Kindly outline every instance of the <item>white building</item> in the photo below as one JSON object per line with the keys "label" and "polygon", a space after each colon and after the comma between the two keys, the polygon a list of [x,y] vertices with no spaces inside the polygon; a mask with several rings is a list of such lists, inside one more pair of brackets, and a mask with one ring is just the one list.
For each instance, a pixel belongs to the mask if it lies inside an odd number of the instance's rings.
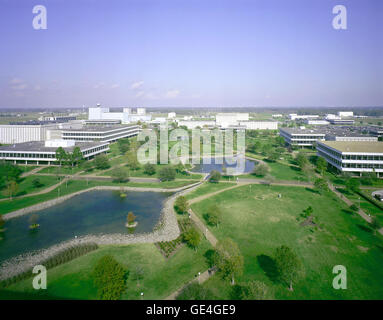
{"label": "white building", "polygon": [[151,115],[146,115],[146,108],[137,108],[137,113],[132,113],[131,108],[123,108],[123,112],[110,112],[109,108],[101,107],[99,103],[96,107],[89,108],[88,120],[120,120],[124,124],[128,123],[141,121],[142,122],[146,122],[151,120]]}
{"label": "white building", "polygon": [[109,149],[109,143],[94,142],[78,143],[73,141],[54,140],[50,141],[33,141],[4,146],[0,146],[0,160],[11,161],[14,163],[45,165],[57,164],[56,151],[60,146],[68,153],[72,153],[75,147],[79,147],[83,157],[85,160],[92,158],[98,154],[107,152]]}
{"label": "white building", "polygon": [[354,115],[352,111],[339,111],[338,114],[339,117],[353,117]]}
{"label": "white building", "polygon": [[324,142],[318,142],[317,149],[318,156],[322,157],[330,164],[342,172],[353,172],[362,174],[364,172],[376,172],[378,176],[383,172],[383,142],[365,142],[351,141],[353,142],[345,141],[328,141]]}
{"label": "white building", "polygon": [[306,119],[304,122],[309,125],[327,125],[330,123],[326,120],[316,120]]}
{"label": "white building", "polygon": [[315,119],[319,117],[319,115],[303,115],[293,114],[289,114],[289,116],[290,120],[294,120],[309,119]]}
{"label": "white building", "polygon": [[0,125],[0,144],[6,144],[21,143],[31,141],[42,141],[46,139],[46,135],[48,130],[53,129],[57,129],[59,124],[27,125]]}
{"label": "white building", "polygon": [[248,121],[249,119],[249,114],[247,113],[218,113],[216,116],[216,125],[222,128],[227,128],[231,126],[237,126],[239,121]]}
{"label": "white building", "polygon": [[106,142],[113,142],[123,138],[126,138],[138,135],[141,129],[138,125],[115,125],[113,126],[87,126],[80,129],[72,129],[56,130],[49,133],[50,137],[56,139],[60,138],[66,140],[73,140],[77,142],[91,142],[95,141]]}
{"label": "white building", "polygon": [[285,139],[285,141],[288,145],[306,147],[314,147],[317,142],[325,139],[325,133],[307,129],[285,128],[280,128],[279,131],[280,135]]}
{"label": "white building", "polygon": [[176,113],[175,112],[171,112],[169,113],[168,114],[168,119],[172,119],[176,118]]}
{"label": "white building", "polygon": [[278,122],[276,121],[239,121],[238,123],[239,125],[244,127],[248,130],[278,130]]}
{"label": "white building", "polygon": [[211,120],[178,120],[177,122],[179,127],[181,126],[185,126],[189,129],[194,129],[198,127],[202,128],[207,127],[215,127],[215,121]]}

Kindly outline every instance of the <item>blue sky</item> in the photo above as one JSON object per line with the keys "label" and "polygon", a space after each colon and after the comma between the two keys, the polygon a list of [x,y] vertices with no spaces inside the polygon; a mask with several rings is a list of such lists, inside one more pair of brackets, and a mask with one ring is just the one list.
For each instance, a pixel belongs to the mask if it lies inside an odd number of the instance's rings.
{"label": "blue sky", "polygon": [[[207,107],[284,106],[383,106],[383,1],[377,0],[159,0],[0,0],[0,59],[0,107],[66,107],[91,106],[97,103],[112,107],[126,106]],[[48,13],[48,30],[34,30],[32,26],[32,7],[38,4],[45,5]],[[346,5],[349,24],[347,30],[335,30],[332,26],[332,8],[338,4]]]}

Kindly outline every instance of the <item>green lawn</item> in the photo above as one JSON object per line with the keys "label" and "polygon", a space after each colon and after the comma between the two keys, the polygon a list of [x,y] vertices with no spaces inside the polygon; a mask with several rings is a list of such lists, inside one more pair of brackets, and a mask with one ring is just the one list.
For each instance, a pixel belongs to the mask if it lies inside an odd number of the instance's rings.
{"label": "green lawn", "polygon": [[69,175],[74,174],[82,170],[82,168],[78,166],[72,166],[74,167],[68,166],[47,166],[39,171],[39,173],[57,174],[61,174],[64,175],[68,174]]}
{"label": "green lawn", "polygon": [[188,193],[185,197],[189,200],[211,193],[228,188],[237,184],[233,183],[225,183],[227,182],[214,183],[206,182],[200,186],[195,190],[190,193]]}
{"label": "green lawn", "polygon": [[[144,299],[163,299],[194,277],[197,273],[205,271],[207,266],[204,255],[211,247],[207,241],[203,240],[196,251],[185,246],[181,247],[172,257],[165,259],[154,244],[138,244],[126,246],[104,246],[93,252],[89,253],[70,262],[48,270],[48,285],[45,293],[49,298],[68,299],[97,299],[97,290],[90,275],[98,259],[105,255],[111,255],[124,265],[130,273],[127,280],[127,288],[121,299],[140,299],[140,293],[144,292]],[[20,293],[19,298],[23,298],[24,294],[28,298],[33,298],[37,291],[32,288],[32,279],[27,279],[12,285],[0,294],[0,298],[5,299]],[[138,265],[144,269],[144,275],[139,287],[131,275]]]}
{"label": "green lawn", "polygon": [[[129,176],[134,177],[142,177],[153,178],[157,178],[157,174],[161,167],[167,166],[165,165],[157,165],[159,164],[155,165],[156,169],[156,173],[153,175],[149,175],[143,172],[143,166],[142,166],[137,170],[132,170],[127,166],[123,166],[121,167],[129,173]],[[203,175],[199,174],[187,174],[177,173],[176,175],[176,179],[201,179]],[[97,175],[104,176],[109,176],[111,173],[111,169],[106,171],[101,172]]]}
{"label": "green lawn", "polygon": [[[381,282],[383,275],[383,248],[382,237],[373,235],[366,222],[356,214],[350,214],[344,204],[331,193],[323,195],[318,194],[309,189],[294,187],[251,185],[228,190],[192,205],[193,210],[203,219],[206,209],[214,203],[223,210],[222,222],[219,227],[209,227],[219,240],[227,236],[237,242],[244,257],[245,265],[244,274],[237,281],[244,282],[257,279],[266,283],[275,293],[276,299],[381,299],[383,294]],[[288,291],[285,286],[275,280],[275,269],[272,258],[275,248],[286,244],[296,252],[304,264],[306,275],[296,286],[293,292]],[[215,276],[204,285],[211,289],[216,297],[226,299],[231,298],[233,290],[228,281],[223,281],[219,276]],[[346,266],[348,273],[348,289],[340,291],[332,289],[332,267],[340,264]],[[314,214],[324,226],[323,230],[300,226],[297,217],[307,206],[313,206]],[[283,196],[278,199],[278,193]]]}
{"label": "green lawn", "polygon": [[76,192],[77,191],[89,188],[96,186],[125,186],[146,188],[162,188],[171,189],[188,185],[198,181],[193,180],[187,181],[175,181],[156,183],[137,183],[133,182],[121,183],[117,183],[110,181],[95,181],[89,180],[88,185],[86,180],[69,180],[67,186],[64,184],[50,192],[36,196],[27,197],[20,199],[16,198],[12,200],[0,201],[0,214],[4,214],[13,211],[36,204],[42,202],[56,198],[60,191],[60,196]]}
{"label": "green lawn", "polygon": [[[27,194],[32,193],[38,192],[55,184],[59,182],[55,176],[48,176],[32,175],[24,178],[20,178],[19,182],[18,183],[18,190],[15,196],[19,196]],[[34,179],[38,178],[42,185],[37,188],[34,187],[32,183]],[[0,199],[5,198],[7,198],[6,191],[4,188],[0,194]]]}

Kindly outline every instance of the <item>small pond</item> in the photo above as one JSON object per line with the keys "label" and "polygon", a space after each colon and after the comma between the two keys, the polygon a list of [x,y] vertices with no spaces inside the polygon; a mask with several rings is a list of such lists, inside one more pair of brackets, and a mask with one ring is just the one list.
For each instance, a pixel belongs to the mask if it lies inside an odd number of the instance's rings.
{"label": "small pond", "polygon": [[138,224],[133,233],[142,233],[151,232],[159,220],[164,200],[172,193],[152,192],[127,192],[127,197],[121,199],[119,191],[105,190],[98,190],[83,193],[73,197],[64,202],[37,212],[39,228],[33,231],[29,230],[30,218],[31,214],[26,215],[6,221],[3,238],[0,242],[0,262],[20,254],[35,250],[43,249],[78,236],[117,233],[130,234],[125,225],[128,212],[131,211],[136,215]]}
{"label": "small pond", "polygon": [[[244,170],[240,171],[241,166],[238,164],[238,169],[234,169],[237,167],[237,158],[227,158],[229,157],[221,158],[215,157],[210,160],[211,164],[204,163],[202,158],[200,164],[195,164],[193,168],[189,171],[199,173],[210,173],[213,169],[222,173],[222,166],[225,166],[228,174],[239,174],[252,172],[257,162],[252,160],[244,159],[244,167],[243,165]],[[235,171],[234,173],[230,172],[229,173],[230,169]]]}

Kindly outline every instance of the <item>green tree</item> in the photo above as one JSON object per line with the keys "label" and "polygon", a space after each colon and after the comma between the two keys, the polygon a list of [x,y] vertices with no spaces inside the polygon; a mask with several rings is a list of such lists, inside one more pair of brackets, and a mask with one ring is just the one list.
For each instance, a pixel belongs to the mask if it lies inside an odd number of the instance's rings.
{"label": "green tree", "polygon": [[296,159],[295,159],[298,165],[302,171],[308,166],[309,162],[307,156],[303,152],[299,152],[296,157]]}
{"label": "green tree", "polygon": [[111,175],[114,181],[119,182],[125,182],[129,180],[129,176],[127,171],[120,167],[117,167],[111,171]]}
{"label": "green tree", "polygon": [[316,161],[316,167],[318,171],[321,175],[323,175],[327,168],[327,164],[326,160],[322,157],[318,157]]}
{"label": "green tree", "polygon": [[326,180],[322,178],[317,178],[314,183],[314,186],[319,192],[324,191],[328,191],[329,189],[328,184]]}
{"label": "green tree", "polygon": [[214,204],[208,208],[207,215],[207,220],[208,224],[216,226],[218,226],[221,221],[222,217],[222,212],[219,207],[215,204]]}
{"label": "green tree", "polygon": [[158,172],[158,177],[160,181],[171,181],[175,179],[176,175],[176,173],[175,169],[171,166],[165,166],[161,168],[160,168]]}
{"label": "green tree", "polygon": [[188,245],[194,249],[196,249],[199,245],[201,241],[201,235],[195,227],[190,227],[184,232],[183,233],[183,239]]}
{"label": "green tree", "polygon": [[127,219],[127,223],[130,225],[134,223],[136,218],[136,217],[132,211],[130,211],[129,213],[128,211]]}
{"label": "green tree", "polygon": [[78,146],[76,146],[73,150],[73,151],[69,156],[70,161],[72,166],[74,166],[74,164],[78,165],[79,163],[83,158],[82,152]]}
{"label": "green tree", "polygon": [[215,264],[225,279],[227,277],[231,278],[232,285],[236,284],[235,283],[235,277],[239,276],[243,273],[244,259],[241,253],[237,244],[232,240],[227,238],[218,242],[216,246]]}
{"label": "green tree", "polygon": [[104,170],[109,168],[110,167],[109,160],[105,154],[99,154],[101,155],[97,155],[94,160],[95,167],[100,170]]}
{"label": "green tree", "polygon": [[150,163],[145,163],[147,164],[144,164],[143,168],[143,172],[148,175],[154,175],[156,172],[156,167],[155,165]]}
{"label": "green tree", "polygon": [[185,196],[180,196],[178,198],[177,196],[174,206],[177,212],[182,214],[187,213],[187,212],[189,209],[189,204]]}
{"label": "green tree", "polygon": [[266,175],[269,171],[269,167],[264,163],[258,163],[254,168],[252,174],[262,177]]}
{"label": "green tree", "polygon": [[40,188],[42,185],[43,187],[43,185],[40,180],[39,178],[36,178],[32,180],[32,186],[35,188]]}
{"label": "green tree", "polygon": [[355,192],[359,192],[360,190],[360,181],[356,178],[348,178],[346,181],[345,185],[346,189],[349,193]]}
{"label": "green tree", "polygon": [[127,155],[128,165],[132,170],[136,170],[140,169],[140,165],[137,158],[137,154],[134,150],[127,152],[126,157]]}
{"label": "green tree", "polygon": [[293,291],[293,284],[297,282],[302,276],[303,278],[304,270],[303,265],[296,254],[288,247],[283,245],[276,249],[275,253],[275,257],[274,257],[277,270],[281,281],[289,286],[289,290]]}
{"label": "green tree", "polygon": [[58,147],[58,148],[55,153],[56,154],[55,156],[57,161],[59,161],[60,166],[61,166],[63,162],[67,159],[67,154],[65,150],[61,147]]}
{"label": "green tree", "polygon": [[87,161],[85,161],[82,165],[82,169],[87,172],[89,172],[93,170],[93,166],[91,162]]}
{"label": "green tree", "polygon": [[128,153],[130,146],[130,140],[128,138],[118,139],[118,148],[120,152],[120,154],[126,154],[127,151]]}
{"label": "green tree", "polygon": [[212,300],[214,297],[212,292],[194,280],[193,282],[189,284],[181,290],[181,291],[176,298],[176,300]]}
{"label": "green tree", "polygon": [[16,181],[12,180],[6,182],[6,192],[5,190],[6,196],[8,196],[11,201],[14,194],[15,195],[17,193],[18,189],[18,185]]}
{"label": "green tree", "polygon": [[127,271],[124,266],[117,261],[110,255],[106,255],[99,259],[91,275],[98,290],[98,297],[103,300],[116,300],[120,298],[122,293],[126,290],[126,286],[125,281]]}
{"label": "green tree", "polygon": [[213,170],[210,173],[209,182],[214,183],[218,183],[220,181],[221,177],[221,173],[219,171]]}
{"label": "green tree", "polygon": [[[4,230],[5,221],[3,217],[4,216],[0,214],[0,233],[5,231]],[[1,241],[1,237],[0,239]]]}
{"label": "green tree", "polygon": [[278,136],[276,137],[275,138],[275,144],[278,146],[283,146],[281,147],[285,146],[285,140],[282,136]]}
{"label": "green tree", "polygon": [[268,300],[273,299],[273,296],[270,289],[266,286],[266,284],[260,281],[251,281],[241,286],[241,299],[244,300]]}
{"label": "green tree", "polygon": [[378,219],[375,217],[371,217],[370,226],[374,231],[374,234],[376,234],[377,230],[378,230],[383,227],[382,226]]}

